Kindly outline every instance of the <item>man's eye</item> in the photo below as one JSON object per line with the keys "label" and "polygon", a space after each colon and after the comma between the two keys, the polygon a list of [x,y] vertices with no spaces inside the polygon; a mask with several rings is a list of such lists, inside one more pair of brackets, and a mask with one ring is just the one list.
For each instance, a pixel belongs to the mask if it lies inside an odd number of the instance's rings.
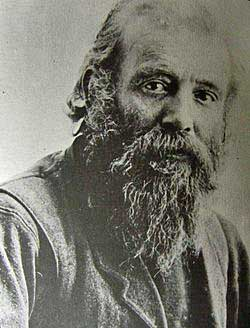
{"label": "man's eye", "polygon": [[162,95],[167,94],[167,88],[166,84],[160,81],[149,81],[151,82],[147,82],[143,84],[142,85],[142,90],[145,94],[158,95]]}
{"label": "man's eye", "polygon": [[199,90],[194,92],[194,97],[196,101],[203,105],[208,105],[212,102],[214,102],[218,100],[218,96],[214,93],[210,91],[206,90]]}

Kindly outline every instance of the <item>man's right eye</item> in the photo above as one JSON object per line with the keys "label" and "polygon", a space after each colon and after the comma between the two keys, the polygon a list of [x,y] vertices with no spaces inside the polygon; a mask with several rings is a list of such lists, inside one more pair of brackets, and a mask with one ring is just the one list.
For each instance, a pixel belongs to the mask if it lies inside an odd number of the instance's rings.
{"label": "man's right eye", "polygon": [[156,96],[160,96],[167,95],[168,93],[168,88],[167,84],[162,81],[158,80],[152,80],[142,84],[141,88],[142,92],[148,95]]}

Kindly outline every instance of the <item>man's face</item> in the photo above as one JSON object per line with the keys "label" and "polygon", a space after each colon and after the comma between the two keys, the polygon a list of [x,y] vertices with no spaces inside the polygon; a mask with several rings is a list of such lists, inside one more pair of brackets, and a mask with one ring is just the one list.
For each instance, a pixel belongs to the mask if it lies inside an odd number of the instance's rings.
{"label": "man's face", "polygon": [[[91,146],[89,151],[96,154],[90,162],[96,164],[101,153],[109,158],[105,169],[110,171],[122,181],[121,189],[125,197],[125,204],[112,201],[116,208],[112,226],[116,226],[128,236],[126,244],[132,239],[132,252],[150,257],[156,257],[160,269],[167,268],[188,249],[195,249],[195,238],[197,219],[198,198],[214,188],[213,174],[216,170],[216,166],[224,135],[225,123],[225,107],[230,75],[230,62],[225,45],[217,36],[186,26],[175,28],[159,23],[160,19],[150,12],[150,15],[131,20],[127,25],[123,34],[123,59],[120,67],[117,86],[105,77],[95,79],[98,84],[98,89],[103,96],[94,97],[97,87],[93,88],[93,97],[95,101],[89,111],[89,123],[92,139],[91,145],[106,144],[106,150]],[[119,193],[117,187],[112,186],[108,189],[115,192],[115,198]],[[93,121],[102,123],[95,133]],[[114,97],[109,95],[108,90],[116,90]],[[95,138],[101,130],[102,137]],[[106,88],[99,85],[105,81]],[[109,100],[114,98],[111,106]],[[115,148],[117,137],[119,141]]]}
{"label": "man's face", "polygon": [[224,42],[215,35],[211,35],[184,27],[178,29],[154,24],[146,18],[139,23],[132,24],[124,31],[124,46],[125,52],[119,76],[118,97],[119,106],[124,111],[125,115],[135,117],[137,128],[144,128],[160,126],[168,133],[182,130],[209,146],[212,139],[214,144],[220,144],[223,138],[225,125],[224,118],[224,105],[227,94],[230,75],[230,66],[229,57]]}

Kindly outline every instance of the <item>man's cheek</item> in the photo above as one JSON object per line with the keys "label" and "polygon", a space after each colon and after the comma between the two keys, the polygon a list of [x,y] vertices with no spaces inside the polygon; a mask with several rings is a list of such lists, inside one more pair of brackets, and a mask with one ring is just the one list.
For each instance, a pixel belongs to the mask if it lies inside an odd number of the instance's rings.
{"label": "man's cheek", "polygon": [[125,116],[133,118],[140,121],[138,122],[143,126],[149,125],[151,122],[155,120],[157,111],[154,104],[150,101],[145,99],[143,99],[143,97],[136,94],[132,95],[128,94],[123,102],[123,107],[125,112]]}
{"label": "man's cheek", "polygon": [[215,143],[221,143],[223,139],[224,131],[225,126],[223,117],[220,113],[219,116],[216,112],[212,113],[210,111],[207,113],[203,113],[197,118],[194,124],[196,137],[198,137],[201,141],[207,145],[210,144],[211,140],[214,140]]}
{"label": "man's cheek", "polygon": [[126,127],[127,128],[128,126],[131,130],[132,129],[133,134],[142,127],[144,126],[143,118],[142,117],[141,112],[135,104],[130,102],[126,106],[126,107],[121,108],[124,119]]}
{"label": "man's cheek", "polygon": [[210,128],[209,132],[209,137],[210,141],[212,139],[216,145],[220,146],[222,145],[224,141],[225,125],[224,121],[222,120],[216,120],[218,121],[213,121]]}

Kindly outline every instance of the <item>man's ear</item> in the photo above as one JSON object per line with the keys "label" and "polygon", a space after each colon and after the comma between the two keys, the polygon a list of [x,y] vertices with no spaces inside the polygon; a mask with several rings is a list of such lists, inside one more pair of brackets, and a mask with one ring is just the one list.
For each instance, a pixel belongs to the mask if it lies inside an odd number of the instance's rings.
{"label": "man's ear", "polygon": [[87,109],[89,105],[89,84],[91,77],[93,73],[93,68],[89,68],[85,70],[85,71],[81,76],[76,85],[74,89],[72,94],[68,97],[67,102],[67,104],[69,108],[68,116],[72,119],[73,123],[73,130],[72,132],[74,136],[78,134],[81,127],[84,121],[84,117],[85,117],[87,113]]}

